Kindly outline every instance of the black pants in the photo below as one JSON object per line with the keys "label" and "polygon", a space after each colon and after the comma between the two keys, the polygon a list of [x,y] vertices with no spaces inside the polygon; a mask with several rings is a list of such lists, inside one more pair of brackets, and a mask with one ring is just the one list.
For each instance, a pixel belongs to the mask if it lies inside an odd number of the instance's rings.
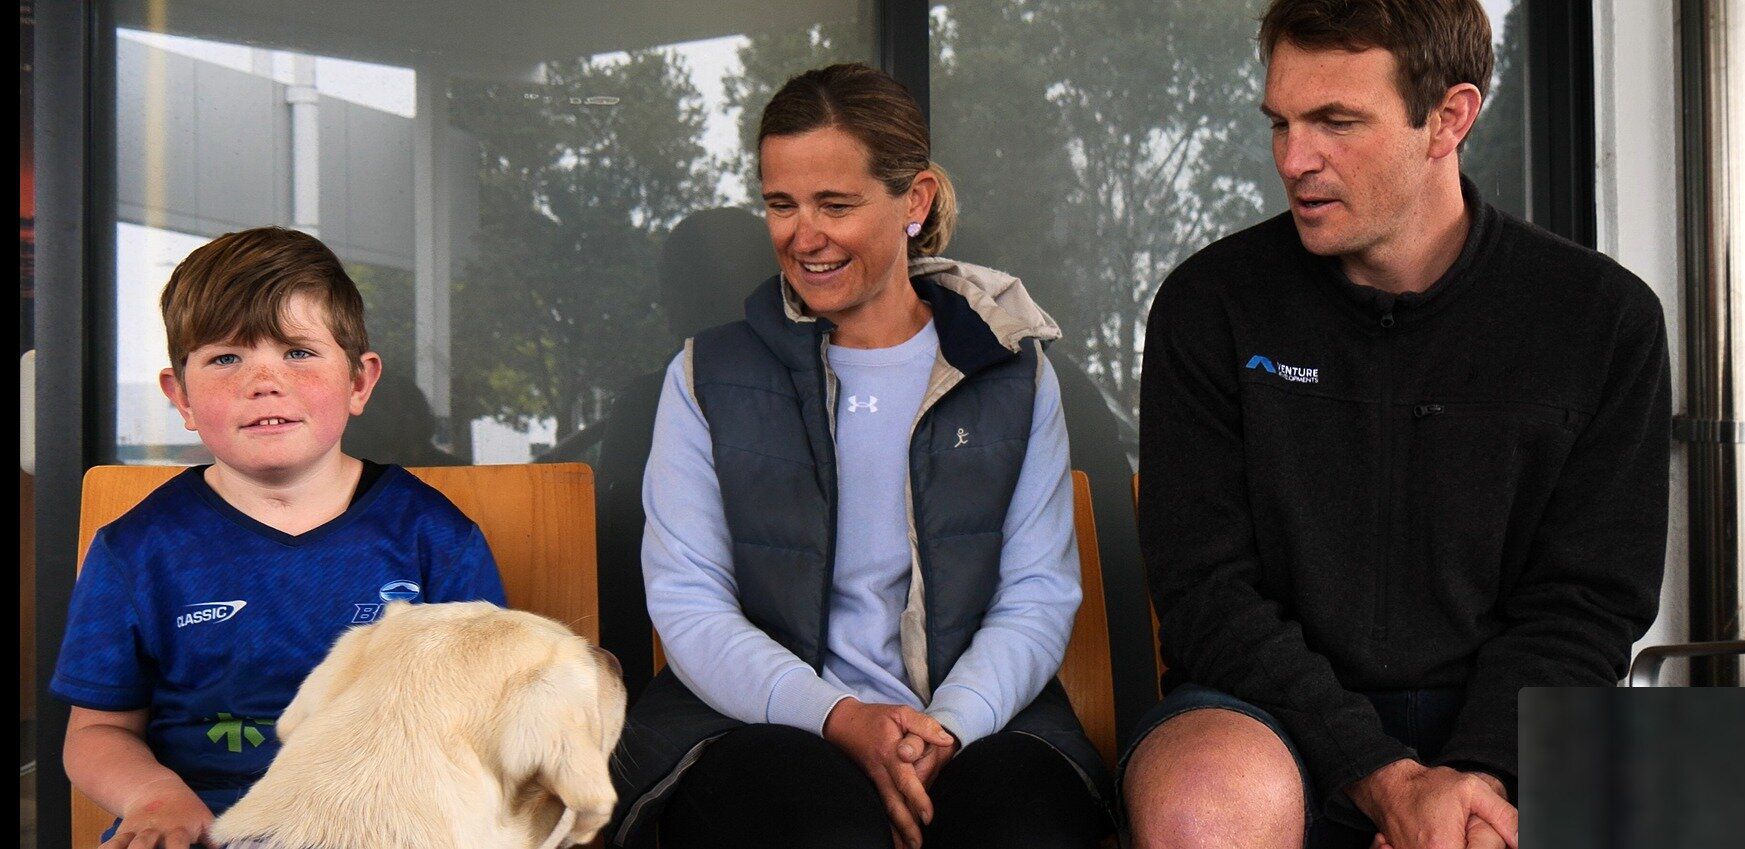
{"label": "black pants", "polygon": [[[678,783],[660,818],[660,849],[755,847],[759,849],[892,849],[891,823],[873,784],[861,768],[833,744],[811,733],[781,725],[752,725],[735,730],[710,744]],[[946,765],[928,791],[936,812],[922,839],[926,849],[961,847],[1035,847],[1039,849],[1094,847],[1109,825],[1101,807],[1067,760],[1034,738],[1004,731],[967,746]]]}

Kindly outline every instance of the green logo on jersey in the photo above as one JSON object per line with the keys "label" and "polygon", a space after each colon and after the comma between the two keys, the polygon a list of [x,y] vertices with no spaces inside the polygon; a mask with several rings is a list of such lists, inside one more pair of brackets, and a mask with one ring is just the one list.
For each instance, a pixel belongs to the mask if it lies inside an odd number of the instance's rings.
{"label": "green logo on jersey", "polygon": [[228,751],[239,754],[242,750],[242,741],[246,739],[252,746],[257,747],[265,743],[265,737],[256,726],[271,726],[275,723],[271,720],[259,720],[242,717],[234,717],[228,713],[221,712],[217,714],[217,721],[207,732],[208,737],[214,744],[224,740]]}

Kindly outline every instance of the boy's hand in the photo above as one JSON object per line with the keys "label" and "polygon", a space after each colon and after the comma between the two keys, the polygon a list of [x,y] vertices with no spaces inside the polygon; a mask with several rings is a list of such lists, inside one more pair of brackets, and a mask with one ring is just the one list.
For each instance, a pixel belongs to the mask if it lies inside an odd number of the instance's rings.
{"label": "boy's hand", "polygon": [[162,778],[145,784],[126,807],[115,835],[98,849],[189,849],[195,845],[210,846],[204,835],[215,818],[201,799],[178,778]]}

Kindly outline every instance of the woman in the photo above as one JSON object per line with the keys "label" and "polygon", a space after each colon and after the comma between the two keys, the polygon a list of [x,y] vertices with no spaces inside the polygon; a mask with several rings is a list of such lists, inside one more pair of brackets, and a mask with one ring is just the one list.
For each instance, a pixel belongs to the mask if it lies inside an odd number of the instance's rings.
{"label": "woman", "polygon": [[836,65],[790,79],[765,108],[759,132],[759,163],[767,223],[781,273],[750,295],[745,320],[700,333],[668,369],[645,479],[644,576],[650,613],[670,661],[632,710],[616,760],[620,810],[608,834],[622,846],[659,824],[662,848],[708,847],[1090,846],[1108,829],[1106,775],[1053,675],[1060,664],[1080,597],[1066,439],[1057,383],[1040,347],[1060,332],[1011,276],[938,258],[955,224],[955,201],[945,173],[930,161],[926,130],[917,105],[894,79],[863,65]]}

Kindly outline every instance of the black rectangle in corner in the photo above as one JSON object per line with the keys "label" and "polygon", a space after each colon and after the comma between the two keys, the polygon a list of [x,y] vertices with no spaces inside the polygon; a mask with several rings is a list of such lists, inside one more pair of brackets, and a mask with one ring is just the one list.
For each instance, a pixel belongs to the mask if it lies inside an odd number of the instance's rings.
{"label": "black rectangle in corner", "polygon": [[1544,849],[1737,849],[1745,840],[1745,688],[1532,688],[1521,690],[1519,716],[1521,845]]}

